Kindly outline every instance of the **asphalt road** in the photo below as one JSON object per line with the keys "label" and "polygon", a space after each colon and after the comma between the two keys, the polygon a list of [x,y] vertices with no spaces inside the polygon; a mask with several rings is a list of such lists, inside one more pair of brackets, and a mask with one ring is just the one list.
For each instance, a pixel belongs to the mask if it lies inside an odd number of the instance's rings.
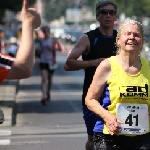
{"label": "asphalt road", "polygon": [[84,123],[82,116],[82,111],[81,100],[83,77],[83,71],[66,72],[63,68],[64,63],[66,59],[66,56],[58,52],[57,59],[58,63],[58,67],[54,74],[53,80],[53,84],[51,94],[51,101],[45,106],[41,105],[40,101],[41,97],[41,89],[40,82],[41,84],[40,72],[38,66],[34,67],[33,75],[29,79],[20,80],[19,93],[18,91],[16,102],[16,125],[12,127],[4,127],[0,130],[5,132],[0,137],[0,150],[84,150],[86,139],[86,131]]}
{"label": "asphalt road", "polygon": [[[16,103],[16,125],[12,127],[1,127],[0,132],[0,150],[85,150],[84,146],[87,138],[86,135],[86,131],[82,116],[81,99],[83,79],[83,71],[78,71],[68,72],[64,71],[63,66],[67,56],[58,52],[57,58],[58,64],[58,68],[54,74],[52,89],[51,94],[51,102],[46,105],[47,106],[42,106],[40,102],[41,96],[41,88],[40,84],[41,80],[40,75],[40,71],[38,65],[35,65],[32,76],[28,79],[20,80],[20,84],[19,89],[17,96]],[[73,46],[65,43],[65,49],[64,54],[68,54]],[[149,52],[142,51],[142,56],[149,60]]]}

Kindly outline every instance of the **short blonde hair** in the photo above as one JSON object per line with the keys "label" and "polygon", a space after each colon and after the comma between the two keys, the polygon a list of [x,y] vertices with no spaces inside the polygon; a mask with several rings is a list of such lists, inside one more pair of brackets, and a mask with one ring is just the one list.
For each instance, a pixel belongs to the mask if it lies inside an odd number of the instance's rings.
{"label": "short blonde hair", "polygon": [[[141,32],[142,36],[142,41],[144,45],[144,40],[145,40],[144,36],[144,32],[143,25],[139,22],[135,20],[130,19],[126,19],[128,20],[125,20],[125,22],[123,22],[120,26],[118,30],[117,37],[115,38],[119,38],[121,36],[122,32],[122,31],[126,25],[127,26],[129,24],[137,25]],[[120,48],[118,44],[116,42],[117,48],[117,54],[120,50]],[[142,52],[143,47],[141,50]]]}

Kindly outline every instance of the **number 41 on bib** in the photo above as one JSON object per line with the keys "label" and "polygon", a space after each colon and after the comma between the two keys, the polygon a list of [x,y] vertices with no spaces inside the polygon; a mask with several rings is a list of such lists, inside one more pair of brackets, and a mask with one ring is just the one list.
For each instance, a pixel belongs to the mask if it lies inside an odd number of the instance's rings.
{"label": "number 41 on bib", "polygon": [[135,134],[139,135],[140,134],[144,134],[148,132],[149,130],[149,120],[148,105],[146,104],[140,104],[122,103],[118,103],[116,106],[116,113],[117,117],[125,124],[120,124],[122,131],[121,129],[121,134]]}

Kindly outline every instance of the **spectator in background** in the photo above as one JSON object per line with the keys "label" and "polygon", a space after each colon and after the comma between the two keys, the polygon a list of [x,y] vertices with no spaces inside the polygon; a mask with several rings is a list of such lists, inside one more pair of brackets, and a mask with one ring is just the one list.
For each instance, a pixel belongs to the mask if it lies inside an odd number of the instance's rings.
{"label": "spectator in background", "polygon": [[34,59],[34,39],[33,35],[34,29],[35,29],[40,26],[41,21],[40,16],[34,8],[28,8],[28,0],[23,0],[22,13],[22,39],[20,43],[16,57],[14,58],[11,57],[0,53],[0,82],[4,80],[5,79],[19,79],[26,78],[30,76],[32,72],[33,63]]}
{"label": "spectator in background", "polygon": [[[10,80],[17,79],[22,79],[31,76],[33,66],[34,56],[34,40],[33,35],[34,29],[35,29],[40,26],[41,22],[40,16],[34,8],[28,8],[28,0],[23,0],[22,11],[22,39],[19,46],[17,54],[15,58],[13,58],[9,56],[3,55],[5,54],[0,53],[0,82],[1,82],[6,79]],[[1,110],[0,113],[0,123],[3,123],[4,121],[4,116]]]}
{"label": "spectator in background", "polygon": [[2,41],[4,38],[4,31],[3,33],[2,29],[0,29],[0,53],[2,49]]}
{"label": "spectator in background", "polygon": [[17,33],[17,36],[20,40],[22,36],[22,29],[21,27]]}

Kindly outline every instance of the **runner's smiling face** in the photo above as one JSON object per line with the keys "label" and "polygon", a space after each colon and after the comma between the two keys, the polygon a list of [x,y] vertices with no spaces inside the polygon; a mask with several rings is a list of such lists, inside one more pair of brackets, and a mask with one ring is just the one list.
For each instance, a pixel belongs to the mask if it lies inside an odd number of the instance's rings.
{"label": "runner's smiling face", "polygon": [[114,27],[114,22],[115,22],[117,18],[116,17],[116,11],[113,5],[109,5],[102,7],[100,10],[99,14],[96,16],[98,22],[99,21],[101,26],[103,26],[107,28]]}
{"label": "runner's smiling face", "polygon": [[120,36],[120,37],[117,38],[117,44],[120,45],[122,51],[123,50],[130,52],[133,52],[139,54],[143,46],[143,39],[142,32],[139,27],[135,24],[130,24],[132,23],[125,25],[122,29]]}

